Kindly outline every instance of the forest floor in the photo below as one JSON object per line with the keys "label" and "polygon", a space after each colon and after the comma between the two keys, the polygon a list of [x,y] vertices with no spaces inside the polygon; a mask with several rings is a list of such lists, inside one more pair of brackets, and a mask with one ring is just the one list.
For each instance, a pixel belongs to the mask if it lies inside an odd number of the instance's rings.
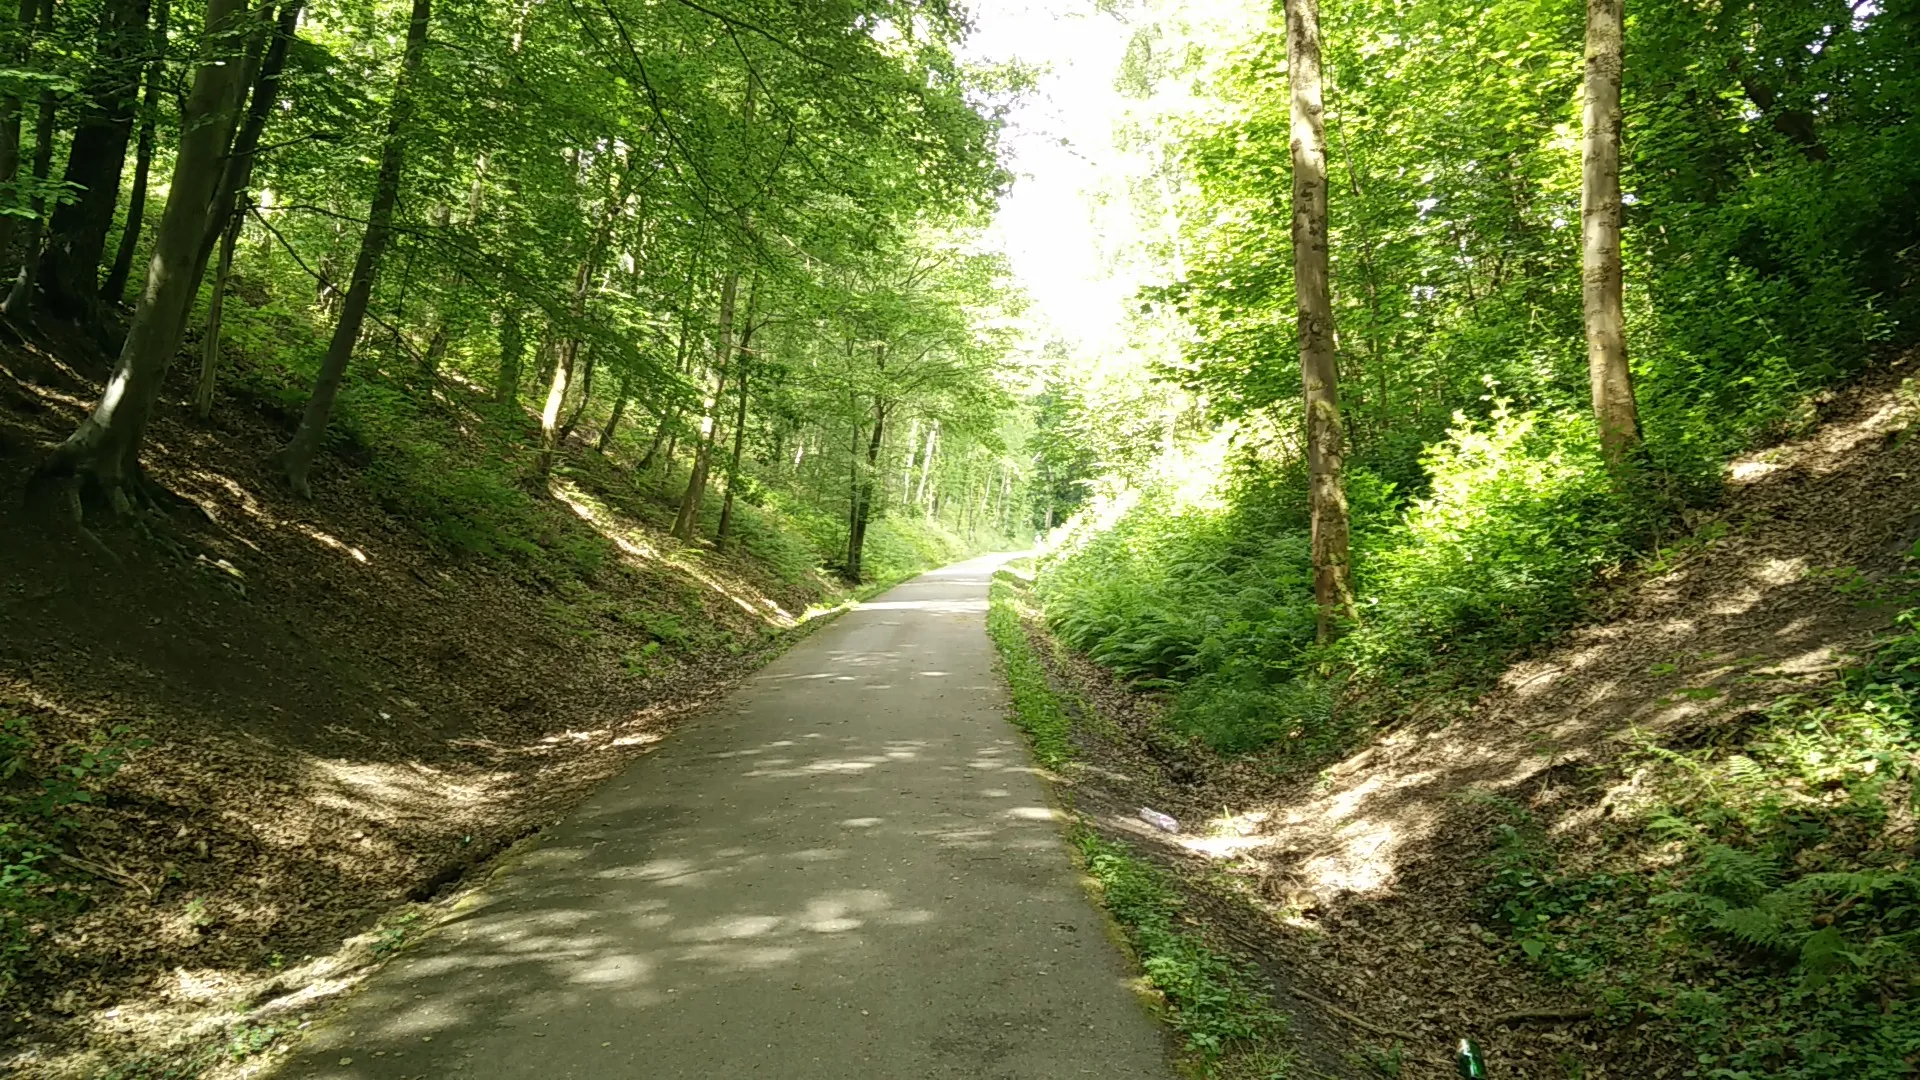
{"label": "forest floor", "polygon": [[[1900,437],[1914,422],[1910,357],[1824,399],[1809,434],[1731,462],[1723,506],[1695,522],[1692,536],[1612,580],[1592,599],[1587,622],[1516,662],[1476,702],[1382,725],[1362,748],[1312,775],[1277,776],[1255,757],[1218,758],[1166,733],[1164,695],[1136,692],[1050,637],[1030,606],[1025,629],[1073,723],[1074,755],[1061,772],[1070,799],[1090,827],[1174,871],[1187,894],[1186,919],[1272,975],[1275,1001],[1295,1017],[1306,1074],[1435,1078],[1456,1075],[1453,1050],[1464,1036],[1478,1041],[1496,1078],[1652,1078],[1688,1075],[1693,1062],[1636,1023],[1607,1022],[1577,987],[1532,976],[1511,941],[1490,929],[1485,891],[1498,828],[1524,813],[1570,861],[1602,856],[1607,819],[1643,778],[1650,747],[1735,746],[1773,701],[1822,688],[1888,624],[1896,608],[1862,600],[1912,569],[1906,555],[1920,537],[1920,439]],[[1143,808],[1173,817],[1180,831],[1166,832]],[[1664,854],[1651,849],[1636,855],[1652,867]]]}
{"label": "forest floor", "polygon": [[[552,822],[695,711],[817,624],[845,592],[819,575],[787,581],[752,559],[669,540],[662,525],[671,512],[600,456],[580,447],[550,487],[534,493],[527,562],[454,556],[333,456],[323,467],[315,503],[296,501],[267,463],[294,417],[274,399],[236,394],[200,424],[170,395],[154,425],[147,459],[153,477],[194,504],[156,527],[109,526],[90,547],[59,507],[28,497],[28,479],[45,446],[70,431],[96,396],[107,362],[81,340],[17,342],[0,353],[0,689],[0,719],[27,736],[25,783],[91,744],[133,750],[92,803],[68,806],[59,842],[60,903],[30,924],[19,981],[0,1000],[0,1071],[10,1076],[191,1077],[210,1062],[256,1053],[281,1030],[245,1019],[248,1005],[306,988],[319,997],[342,990],[402,942],[428,905],[518,839]],[[541,556],[584,535],[610,556],[563,574]],[[456,430],[480,395],[449,386],[442,391]]]}

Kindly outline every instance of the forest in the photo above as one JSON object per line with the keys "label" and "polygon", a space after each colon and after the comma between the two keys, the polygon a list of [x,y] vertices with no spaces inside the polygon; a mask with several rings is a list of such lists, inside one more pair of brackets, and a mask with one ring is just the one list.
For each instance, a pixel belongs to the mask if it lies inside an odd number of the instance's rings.
{"label": "forest", "polygon": [[[421,913],[837,610],[929,569],[985,552],[1023,552],[995,578],[986,620],[1037,759],[1072,804],[1157,807],[1200,836],[1117,833],[1088,809],[1072,835],[1193,1075],[1863,1078],[1909,1076],[1920,1057],[1920,442],[1920,3],[1908,0],[1118,0],[968,7],[942,0],[24,0],[0,20],[0,500],[0,1061],[29,1076],[240,1076],[299,1037],[254,1007],[338,973],[343,939],[395,952]],[[1083,159],[1075,229],[1025,244],[1088,247],[1113,310],[1074,311],[1003,224],[1035,178],[1029,127],[1070,78],[1107,106],[1054,141]],[[981,48],[1014,9],[1058,19],[1057,40],[1020,47],[1083,59],[1084,71]],[[1393,981],[1407,953],[1449,956]]]}

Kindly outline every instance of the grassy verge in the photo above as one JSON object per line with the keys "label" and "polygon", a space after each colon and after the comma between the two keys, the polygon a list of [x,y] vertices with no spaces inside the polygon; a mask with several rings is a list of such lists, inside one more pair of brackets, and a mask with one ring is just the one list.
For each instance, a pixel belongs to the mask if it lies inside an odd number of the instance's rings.
{"label": "grassy verge", "polygon": [[1037,759],[1047,768],[1058,768],[1072,757],[1069,719],[1049,687],[1045,667],[1026,636],[1021,612],[1024,589],[1015,575],[1001,570],[991,582],[987,631],[1001,653],[1014,704],[1014,722],[1027,734]]}
{"label": "grassy verge", "polygon": [[[1085,868],[1097,886],[1099,901],[1125,934],[1165,1022],[1180,1036],[1191,1074],[1206,1080],[1281,1080],[1292,1075],[1288,1018],[1277,1009],[1256,968],[1213,948],[1184,911],[1184,899],[1173,876],[1076,819],[1072,836]],[[997,573],[991,588],[987,629],[1001,654],[1012,692],[1015,724],[1028,734],[1037,758],[1049,768],[1058,768],[1072,759],[1071,722],[1049,685],[1045,667],[1025,632],[1021,609],[1024,585],[1013,573]]]}

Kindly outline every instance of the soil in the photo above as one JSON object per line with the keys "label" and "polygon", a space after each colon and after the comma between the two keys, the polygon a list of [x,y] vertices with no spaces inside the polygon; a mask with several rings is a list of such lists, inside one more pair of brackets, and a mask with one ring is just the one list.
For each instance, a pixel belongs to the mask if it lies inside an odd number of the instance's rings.
{"label": "soil", "polygon": [[[159,1063],[230,1034],[244,1005],[361,967],[383,950],[342,944],[380,923],[388,943],[409,921],[395,912],[444,893],[519,837],[557,819],[595,784],[647,750],[676,718],[699,708],[810,626],[799,614],[835,591],[823,580],[784,581],[751,560],[672,542],[657,525],[670,512],[582,442],[551,499],[535,496],[557,530],[587,518],[619,551],[584,583],[523,566],[450,556],[356,483],[357,461],[325,458],[312,504],[296,500],[267,463],[294,419],[274,401],[231,397],[203,424],[185,412],[182,371],[153,427],[146,463],[153,478],[193,504],[158,521],[104,526],[90,545],[55,500],[28,496],[33,466],[95,400],[107,363],[84,338],[54,332],[0,352],[0,710],[27,718],[48,749],[124,727],[121,739],[147,742],[80,817],[63,868],[80,878],[84,909],[33,926],[33,956],[22,981],[0,1003],[0,1072],[22,1077],[92,1075],[135,1058]],[[450,386],[443,391],[455,430],[481,395]]]}
{"label": "soil", "polygon": [[[1180,872],[1190,885],[1195,919],[1274,974],[1276,997],[1300,1018],[1308,1070],[1329,1075],[1456,1076],[1453,1048],[1465,1037],[1482,1046],[1494,1077],[1646,1079],[1681,1075],[1689,1065],[1636,1025],[1601,1024],[1572,988],[1542,985],[1514,963],[1513,947],[1478,923],[1500,801],[1521,804],[1572,857],[1601,843],[1601,824],[1635,783],[1634,751],[1652,742],[1676,748],[1737,739],[1767,701],[1820,685],[1886,626],[1894,611],[1862,601],[1873,585],[1913,569],[1905,559],[1920,533],[1920,441],[1910,434],[1917,404],[1907,376],[1920,368],[1920,354],[1912,354],[1819,401],[1803,435],[1732,462],[1723,506],[1692,521],[1693,535],[1611,583],[1593,599],[1587,623],[1512,665],[1469,711],[1449,722],[1405,717],[1381,727],[1363,748],[1313,776],[1277,780],[1254,759],[1220,759],[1169,738],[1155,720],[1166,700],[1130,689],[1028,624],[1063,696],[1078,709],[1081,762],[1068,771],[1076,804],[1102,832],[1122,838]],[[1147,822],[1142,807],[1174,816],[1182,831],[1171,835]]]}

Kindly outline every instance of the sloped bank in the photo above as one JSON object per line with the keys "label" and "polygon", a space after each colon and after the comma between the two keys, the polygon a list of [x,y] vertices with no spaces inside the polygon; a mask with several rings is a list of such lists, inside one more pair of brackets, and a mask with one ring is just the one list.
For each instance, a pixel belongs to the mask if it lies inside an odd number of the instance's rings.
{"label": "sloped bank", "polygon": [[[1359,749],[1312,776],[1274,775],[1260,756],[1223,757],[1171,732],[1162,700],[1132,692],[1101,670],[1037,636],[1065,698],[1085,702],[1075,739],[1111,749],[1075,779],[1081,802],[1196,886],[1194,915],[1221,937],[1241,942],[1347,1035],[1353,1066],[1388,1075],[1449,1075],[1458,1038],[1482,1043],[1495,1077],[1873,1077],[1910,1075],[1916,1042],[1913,799],[1916,766],[1914,576],[1920,528],[1920,403],[1899,364],[1823,402],[1823,421],[1805,437],[1733,461],[1725,506],[1592,600],[1586,623],[1509,667],[1477,703],[1450,722],[1406,718],[1382,724]],[[1183,832],[1166,835],[1138,819],[1142,803],[1180,819]]]}

